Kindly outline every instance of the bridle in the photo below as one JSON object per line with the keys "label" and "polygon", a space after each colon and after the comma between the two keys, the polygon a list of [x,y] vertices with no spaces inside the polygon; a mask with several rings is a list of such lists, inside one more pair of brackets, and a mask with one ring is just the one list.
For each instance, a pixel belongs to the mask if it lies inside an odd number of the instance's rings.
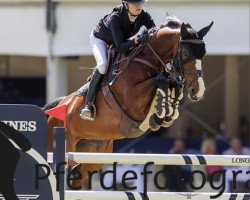
{"label": "bridle", "polygon": [[[196,69],[192,70],[188,70],[183,67],[184,65],[193,60],[194,60],[198,59],[192,54],[189,54],[183,61],[182,56],[182,52],[185,45],[189,43],[190,44],[204,44],[204,40],[194,39],[192,40],[179,40],[177,50],[173,60],[172,61],[172,70],[176,73],[180,75],[183,82],[183,83],[189,85],[187,86],[191,86],[195,80],[196,81],[200,76],[202,79],[203,75],[202,70],[198,70]],[[192,81],[188,82],[186,80],[184,76],[184,74],[191,75],[195,75],[195,77]],[[171,75],[171,72],[170,73]]]}
{"label": "bridle", "polygon": [[[164,62],[159,56],[149,43],[146,43],[146,44],[152,52],[155,57],[157,58],[160,63],[160,67],[158,64],[157,68],[147,61],[143,61],[139,59],[135,58],[134,60],[140,62],[142,62],[148,66],[148,67],[153,68],[156,70],[157,75],[162,74],[164,71],[169,74],[169,77],[180,83],[181,81],[181,84],[191,86],[195,80],[196,81],[199,77],[203,77],[203,75],[202,70],[190,70],[184,69],[184,65],[189,62],[197,59],[193,54],[189,54],[188,57],[183,60],[182,57],[182,52],[185,45],[190,44],[204,44],[203,40],[196,39],[184,40],[179,39],[177,49],[174,57],[170,62],[170,63],[165,64]],[[191,75],[195,75],[195,77],[191,82],[187,82],[185,78],[184,74]],[[158,30],[154,33],[154,34],[158,32]]]}

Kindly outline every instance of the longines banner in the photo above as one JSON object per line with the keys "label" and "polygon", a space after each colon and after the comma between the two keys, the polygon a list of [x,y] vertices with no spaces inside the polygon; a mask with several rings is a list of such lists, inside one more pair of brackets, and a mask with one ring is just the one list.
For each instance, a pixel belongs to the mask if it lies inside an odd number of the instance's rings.
{"label": "longines banner", "polygon": [[55,179],[47,162],[47,127],[46,118],[39,107],[28,105],[8,105],[0,105],[0,155],[1,159],[0,164],[0,199],[12,200],[23,199],[21,200],[30,199],[47,199],[45,200],[59,199],[58,193],[55,187],[56,186]]}

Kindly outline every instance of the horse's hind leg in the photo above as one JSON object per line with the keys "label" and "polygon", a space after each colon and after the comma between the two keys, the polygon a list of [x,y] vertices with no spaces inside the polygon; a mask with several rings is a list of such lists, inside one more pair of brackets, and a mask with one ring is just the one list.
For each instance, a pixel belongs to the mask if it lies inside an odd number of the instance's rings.
{"label": "horse's hind leg", "polygon": [[[81,140],[77,143],[76,147],[76,151],[79,152],[94,152],[111,153],[113,149],[113,140]],[[93,182],[90,180],[88,180],[88,172],[91,171],[98,170],[104,165],[100,163],[101,164],[82,164],[77,167],[79,171],[80,171],[82,175],[82,178],[83,179],[74,181],[70,184],[74,187],[80,187],[83,189],[90,189],[90,187],[92,187],[89,183]]]}

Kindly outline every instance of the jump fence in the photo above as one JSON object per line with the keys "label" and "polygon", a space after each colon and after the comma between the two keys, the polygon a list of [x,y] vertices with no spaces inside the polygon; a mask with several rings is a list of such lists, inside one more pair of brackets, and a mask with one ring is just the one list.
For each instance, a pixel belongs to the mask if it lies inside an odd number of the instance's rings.
{"label": "jump fence", "polygon": [[[57,135],[53,138],[56,143],[54,145],[54,152],[58,152],[63,155],[57,155],[58,158],[64,158],[64,160],[72,160],[78,163],[108,164],[113,164],[117,161],[117,164],[145,164],[149,162],[154,162],[154,165],[189,165],[204,166],[208,165],[223,166],[244,166],[246,167],[250,165],[250,157],[246,155],[198,155],[186,154],[188,155],[180,154],[146,154],[112,153],[92,153],[66,152],[61,147],[65,144],[65,140]],[[187,199],[200,200],[206,200],[211,199],[212,196],[215,196],[219,193],[200,193],[202,192],[195,193],[173,192],[147,192],[147,195],[137,192],[109,191],[74,191],[64,190],[64,198],[67,200],[106,200],[183,200]],[[220,200],[250,200],[250,194],[242,193],[224,193],[215,199]],[[59,162],[53,157],[53,153],[48,153],[48,162]],[[60,145],[60,148],[56,145],[57,141]]]}

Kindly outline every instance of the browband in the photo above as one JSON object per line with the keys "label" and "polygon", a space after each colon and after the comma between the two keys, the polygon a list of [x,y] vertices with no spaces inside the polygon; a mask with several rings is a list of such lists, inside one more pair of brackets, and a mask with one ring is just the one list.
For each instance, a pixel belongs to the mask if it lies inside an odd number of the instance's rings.
{"label": "browband", "polygon": [[187,43],[200,44],[206,43],[204,41],[204,40],[195,39],[191,39],[189,40],[180,40],[180,42]]}

